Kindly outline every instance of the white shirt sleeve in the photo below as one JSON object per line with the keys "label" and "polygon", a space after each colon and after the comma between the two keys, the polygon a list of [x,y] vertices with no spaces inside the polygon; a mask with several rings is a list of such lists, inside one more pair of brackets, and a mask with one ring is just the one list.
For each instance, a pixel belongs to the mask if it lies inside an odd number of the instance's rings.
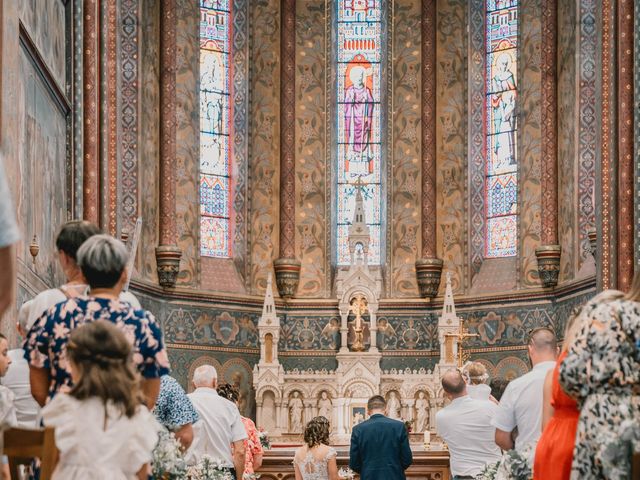
{"label": "white shirt sleeve", "polygon": [[0,248],[7,247],[17,242],[20,238],[20,233],[16,221],[15,210],[13,204],[12,195],[8,185],[2,160],[0,157]]}
{"label": "white shirt sleeve", "polygon": [[511,383],[507,387],[501,399],[491,423],[496,428],[506,432],[511,432],[517,425],[515,413],[515,401],[514,390]]}
{"label": "white shirt sleeve", "polygon": [[246,430],[240,416],[238,409],[234,407],[233,412],[233,416],[231,426],[232,442],[234,442],[248,438]]}

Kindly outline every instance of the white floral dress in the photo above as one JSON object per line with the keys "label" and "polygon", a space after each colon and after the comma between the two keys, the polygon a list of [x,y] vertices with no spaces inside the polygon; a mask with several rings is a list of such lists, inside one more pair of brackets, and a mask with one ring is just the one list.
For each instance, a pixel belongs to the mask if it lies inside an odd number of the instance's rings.
{"label": "white floral dress", "polygon": [[[640,303],[622,299],[602,302],[598,299],[599,295],[586,305],[581,314],[585,320],[560,369],[559,380],[564,390],[578,400],[581,410],[577,431],[571,479],[587,480],[609,478],[602,462],[607,463],[607,446],[618,441],[621,425],[630,421],[640,422],[640,399],[638,390],[640,383]],[[624,480],[620,476],[615,480]]]}
{"label": "white floral dress", "polygon": [[[306,446],[297,451],[294,459],[294,463],[298,468],[304,480],[328,480],[328,463],[331,458],[336,458],[337,454],[336,450],[330,446],[326,452],[316,451],[319,449],[308,449]],[[306,448],[306,452],[302,451]]]}

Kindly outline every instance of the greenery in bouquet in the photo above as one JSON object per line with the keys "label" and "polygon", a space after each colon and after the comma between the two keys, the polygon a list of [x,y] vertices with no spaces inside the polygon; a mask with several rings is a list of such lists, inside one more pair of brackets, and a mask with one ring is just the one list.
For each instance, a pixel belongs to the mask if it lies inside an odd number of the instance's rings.
{"label": "greenery in bouquet", "polygon": [[475,477],[475,480],[495,480],[496,478],[497,472],[500,466],[501,462],[500,460],[494,463],[487,464],[480,474]]}
{"label": "greenery in bouquet", "polygon": [[173,433],[163,428],[159,433],[159,440],[152,454],[152,467],[153,477],[157,479],[172,480],[181,480],[185,478],[187,473],[187,466],[181,449],[181,445]]}
{"label": "greenery in bouquet", "polygon": [[268,434],[263,428],[259,428],[258,433],[259,438],[261,445],[264,449],[269,450],[271,447],[271,443]]}
{"label": "greenery in bouquet", "polygon": [[604,442],[601,448],[601,453],[602,469],[606,478],[614,478],[622,480],[631,479],[631,465],[630,461],[633,453],[640,453],[640,423],[633,420],[625,420],[620,427],[620,434],[615,438]]}
{"label": "greenery in bouquet", "polygon": [[408,434],[412,433],[413,427],[412,428],[413,421],[411,420],[402,420],[406,430]]}
{"label": "greenery in bouquet", "polygon": [[228,468],[224,467],[221,460],[215,459],[208,455],[203,455],[198,464],[189,468],[187,478],[190,480],[233,480],[233,477]]}
{"label": "greenery in bouquet", "polygon": [[341,479],[349,480],[353,480],[355,477],[355,472],[353,471],[348,467],[341,467],[338,472],[338,477]]}
{"label": "greenery in bouquet", "polygon": [[497,462],[487,465],[480,474],[476,476],[476,480],[529,480],[532,476],[532,469],[535,452],[535,444],[526,446],[522,451],[510,450],[504,453],[502,458]]}

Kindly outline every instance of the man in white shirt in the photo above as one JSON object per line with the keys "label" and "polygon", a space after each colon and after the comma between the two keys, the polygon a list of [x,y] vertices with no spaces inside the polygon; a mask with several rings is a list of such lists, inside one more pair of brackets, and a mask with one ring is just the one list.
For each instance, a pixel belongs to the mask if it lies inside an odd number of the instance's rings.
{"label": "man in white shirt", "polygon": [[[33,397],[31,393],[30,379],[28,362],[24,359],[24,349],[20,348],[16,348],[8,351],[8,355],[11,360],[11,367],[8,371],[5,376],[0,379],[0,383],[14,393],[14,406],[16,411],[17,421],[17,426],[25,428],[37,428],[39,424],[40,407]],[[32,326],[29,322],[30,317],[29,313],[32,302],[31,300],[24,303],[19,310],[17,328],[19,335],[24,339]]]}
{"label": "man in white shirt", "polygon": [[461,374],[456,370],[449,370],[442,376],[442,385],[446,396],[451,400],[450,404],[436,414],[436,429],[439,435],[445,440],[449,447],[451,471],[454,480],[475,478],[487,464],[497,462],[501,457],[501,452],[494,440],[494,429],[491,425],[491,421],[497,410],[497,405],[487,400],[473,399],[468,395],[465,382]]}
{"label": "man in white shirt", "polygon": [[492,423],[495,428],[495,442],[504,450],[514,449],[521,450],[527,445],[536,443],[541,434],[541,424],[543,400],[543,385],[547,372],[554,368],[558,351],[556,338],[554,333],[551,329],[545,327],[536,329],[529,334],[528,351],[533,368],[530,372],[510,382],[501,398],[498,411]]}
{"label": "man in white shirt", "polygon": [[0,266],[0,318],[13,302],[15,297],[16,275],[16,254],[15,245],[20,238],[20,234],[16,220],[11,191],[9,187],[5,173],[3,160],[0,156]]}
{"label": "man in white shirt", "polygon": [[188,395],[200,418],[193,426],[193,442],[186,455],[186,459],[189,464],[196,464],[199,460],[205,454],[222,461],[224,466],[228,468],[237,479],[243,479],[245,460],[245,451],[244,440],[248,437],[236,405],[228,400],[219,396],[216,391],[217,379],[217,373],[215,367],[208,365],[202,365],[195,370],[192,381],[196,391]]}

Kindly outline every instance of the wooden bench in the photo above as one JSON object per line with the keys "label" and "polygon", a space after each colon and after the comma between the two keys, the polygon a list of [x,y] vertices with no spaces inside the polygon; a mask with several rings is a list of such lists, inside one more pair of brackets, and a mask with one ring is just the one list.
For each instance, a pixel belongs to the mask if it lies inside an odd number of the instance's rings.
{"label": "wooden bench", "polygon": [[19,465],[29,465],[33,458],[39,458],[41,463],[40,466],[40,480],[46,480],[50,479],[56,464],[58,454],[54,439],[54,428],[34,429],[12,428],[4,431],[4,450],[3,454],[8,456],[11,475],[11,479],[19,479],[18,472]]}

